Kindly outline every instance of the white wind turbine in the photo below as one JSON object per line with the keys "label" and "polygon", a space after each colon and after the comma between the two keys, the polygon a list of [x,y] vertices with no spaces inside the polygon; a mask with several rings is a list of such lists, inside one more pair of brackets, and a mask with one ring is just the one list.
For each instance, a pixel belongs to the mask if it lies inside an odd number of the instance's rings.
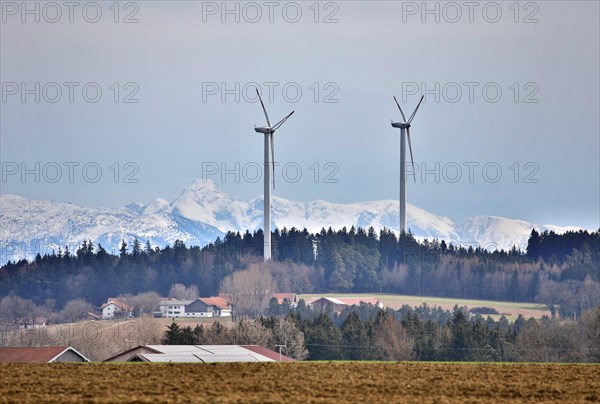
{"label": "white wind turbine", "polygon": [[408,141],[411,158],[411,162],[413,169],[413,176],[416,183],[416,176],[414,170],[414,162],[413,158],[410,134],[410,129],[411,123],[425,96],[422,96],[416,108],[408,120],[406,120],[405,116],[395,96],[393,97],[401,113],[403,120],[402,122],[392,122],[391,125],[395,128],[399,128],[401,133],[400,150],[400,209],[399,213],[400,219],[400,233],[404,233],[406,230],[406,162],[405,149],[406,137]]}
{"label": "white wind turbine", "polygon": [[[271,199],[270,176],[272,167],[273,179],[273,188],[275,187],[274,174],[274,134],[277,129],[281,127],[286,120],[295,112],[293,111],[277,123],[275,125],[271,125],[268,115],[258,89],[256,89],[257,94],[259,99],[268,125],[260,128],[255,125],[255,131],[264,134],[264,167],[263,171],[264,179],[264,227],[263,231],[264,235],[264,260],[267,261],[271,259],[271,211],[270,209]],[[269,156],[271,156],[271,164],[269,164]]]}

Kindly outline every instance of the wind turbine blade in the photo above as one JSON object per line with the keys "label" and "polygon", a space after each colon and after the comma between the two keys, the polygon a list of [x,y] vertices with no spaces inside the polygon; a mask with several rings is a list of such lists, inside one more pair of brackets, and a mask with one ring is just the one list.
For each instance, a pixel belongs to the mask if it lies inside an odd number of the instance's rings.
{"label": "wind turbine blade", "polygon": [[268,126],[271,127],[271,124],[265,107],[259,92],[257,88],[255,88],[256,92],[258,96],[263,110],[267,121]]}
{"label": "wind turbine blade", "polygon": [[411,157],[411,161],[413,173],[413,177],[416,184],[416,174],[414,168],[414,164],[412,148],[411,143],[410,132],[410,128],[407,128],[407,135],[410,153]]}
{"label": "wind turbine blade", "polygon": [[273,189],[275,189],[275,183],[274,164],[274,140],[273,131],[270,135],[270,142],[272,166],[272,173],[273,185]]}
{"label": "wind turbine blade", "polygon": [[423,100],[424,99],[424,95],[423,95],[420,100],[416,108],[411,116],[408,121],[408,123],[409,125],[412,121]]}
{"label": "wind turbine blade", "polygon": [[273,130],[275,130],[282,126],[292,114],[294,114],[295,111],[293,111],[285,117],[280,121],[273,126]]}
{"label": "wind turbine blade", "polygon": [[402,115],[404,122],[406,122],[406,119],[404,114],[395,96],[393,97]]}

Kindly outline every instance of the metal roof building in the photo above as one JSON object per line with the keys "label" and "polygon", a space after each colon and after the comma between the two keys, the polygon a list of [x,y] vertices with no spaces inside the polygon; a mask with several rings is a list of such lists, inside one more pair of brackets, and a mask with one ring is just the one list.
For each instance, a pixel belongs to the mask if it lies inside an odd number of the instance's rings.
{"label": "metal roof building", "polygon": [[266,362],[293,361],[293,359],[258,345],[141,345],[105,360],[105,362],[161,362],[184,363],[204,363],[227,362]]}

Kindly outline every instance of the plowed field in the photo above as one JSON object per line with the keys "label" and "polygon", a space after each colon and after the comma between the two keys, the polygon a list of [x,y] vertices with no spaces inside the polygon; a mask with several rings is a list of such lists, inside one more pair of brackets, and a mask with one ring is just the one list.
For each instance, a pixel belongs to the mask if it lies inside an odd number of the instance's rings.
{"label": "plowed field", "polygon": [[350,403],[367,402],[388,404],[406,402],[430,403],[459,402],[557,402],[566,403],[600,401],[600,365],[498,364],[389,363],[361,363],[357,362],[321,363],[296,362],[284,364],[271,363],[187,364],[10,364],[0,365],[0,402],[161,402],[250,402],[254,403],[277,402],[346,402]]}

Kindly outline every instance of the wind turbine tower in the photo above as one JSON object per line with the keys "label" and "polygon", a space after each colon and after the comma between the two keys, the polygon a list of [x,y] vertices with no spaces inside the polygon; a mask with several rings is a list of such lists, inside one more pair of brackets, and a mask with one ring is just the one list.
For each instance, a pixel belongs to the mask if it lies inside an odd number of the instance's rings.
{"label": "wind turbine tower", "polygon": [[[275,125],[271,125],[268,115],[258,89],[256,89],[257,94],[259,99],[267,122],[267,126],[254,128],[256,132],[264,134],[264,166],[263,170],[264,184],[264,224],[263,228],[264,238],[264,260],[267,261],[271,259],[271,183],[270,177],[273,173],[273,188],[275,188],[274,173],[274,132],[295,112],[293,111]],[[271,161],[268,160],[271,156]]]}
{"label": "wind turbine tower", "polygon": [[425,96],[422,96],[416,108],[408,120],[406,120],[405,116],[395,96],[394,99],[403,119],[401,122],[391,122],[392,127],[400,129],[400,210],[399,208],[400,230],[401,235],[406,231],[406,152],[406,140],[407,138],[411,157],[411,162],[413,169],[413,175],[416,184],[416,175],[414,171],[414,163],[411,143],[410,132],[411,123]]}

